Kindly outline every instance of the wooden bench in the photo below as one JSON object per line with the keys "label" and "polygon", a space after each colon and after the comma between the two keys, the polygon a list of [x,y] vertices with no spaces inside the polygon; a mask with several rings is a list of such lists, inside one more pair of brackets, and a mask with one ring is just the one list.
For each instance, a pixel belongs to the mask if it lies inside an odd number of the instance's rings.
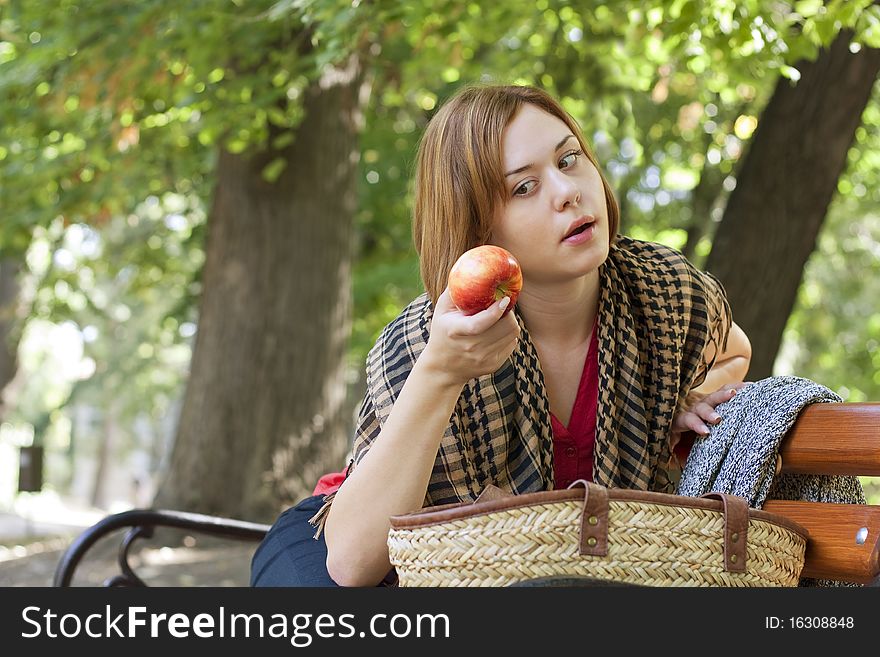
{"label": "wooden bench", "polygon": [[[804,409],[784,441],[780,452],[783,473],[880,476],[880,403],[813,404]],[[810,533],[803,576],[844,580],[880,586],[880,505],[853,505],[767,500],[764,510],[786,516],[806,527]]]}
{"label": "wooden bench", "polygon": [[[808,474],[832,474],[880,476],[880,403],[841,403],[837,404],[816,404],[806,408],[786,437],[781,450],[782,472]],[[792,501],[767,500],[764,509],[790,518],[807,528],[810,534],[802,576],[849,581],[880,587],[880,505],[849,505]],[[157,527],[172,527],[214,536],[259,542],[269,529],[267,525],[226,518],[179,512],[141,509],[108,516],[78,536],[62,556],[56,570],[53,585],[63,587],[71,585],[77,566],[90,548],[102,537],[124,528],[129,528],[120,547],[118,560],[121,574],[107,580],[104,586],[147,586],[128,564],[130,546],[137,538],[150,538]]]}

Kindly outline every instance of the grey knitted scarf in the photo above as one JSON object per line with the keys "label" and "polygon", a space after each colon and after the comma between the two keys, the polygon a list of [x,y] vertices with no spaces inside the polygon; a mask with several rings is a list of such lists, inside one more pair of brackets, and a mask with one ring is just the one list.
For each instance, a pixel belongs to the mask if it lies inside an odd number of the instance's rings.
{"label": "grey knitted scarf", "polygon": [[[859,480],[854,476],[785,474],[774,477],[777,453],[784,437],[796,420],[801,410],[809,404],[838,402],[843,401],[836,393],[821,385],[804,378],[789,376],[780,376],[763,379],[740,390],[733,399],[718,406],[716,410],[723,418],[719,425],[712,427],[708,436],[695,442],[683,470],[677,491],[679,495],[697,496],[710,492],[722,492],[746,498],[750,507],[761,509],[766,499],[797,500],[820,502],[866,504],[864,493]],[[840,584],[823,580],[817,581],[802,579],[801,585],[829,586]]]}

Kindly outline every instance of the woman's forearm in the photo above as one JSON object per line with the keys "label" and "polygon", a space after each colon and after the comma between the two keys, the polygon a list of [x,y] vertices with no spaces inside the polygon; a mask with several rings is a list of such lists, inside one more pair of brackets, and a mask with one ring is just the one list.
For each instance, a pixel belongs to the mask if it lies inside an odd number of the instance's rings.
{"label": "woman's forearm", "polygon": [[439,445],[461,391],[461,385],[444,379],[439,371],[432,367],[428,356],[417,361],[376,441],[338,491],[329,512],[324,529],[328,551],[327,567],[331,576],[338,584],[346,586],[366,586],[378,584],[390,569],[387,546],[390,516],[415,511],[422,507]]}
{"label": "woman's forearm", "polygon": [[735,356],[716,363],[708,373],[703,383],[698,387],[693,389],[694,391],[706,394],[716,391],[724,385],[728,383],[738,382],[744,380],[749,368],[750,359],[745,356]]}
{"label": "woman's forearm", "polygon": [[752,355],[751,344],[745,332],[736,323],[732,321],[724,352],[718,355],[716,360],[703,383],[692,391],[704,394],[708,394],[714,392],[726,384],[743,381],[747,375]]}

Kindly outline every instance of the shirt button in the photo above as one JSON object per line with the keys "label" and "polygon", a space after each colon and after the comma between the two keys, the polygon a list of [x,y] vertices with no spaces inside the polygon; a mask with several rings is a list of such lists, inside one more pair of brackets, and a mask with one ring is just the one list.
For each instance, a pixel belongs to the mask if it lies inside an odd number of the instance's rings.
{"label": "shirt button", "polygon": [[569,457],[573,457],[576,456],[576,449],[577,448],[569,446],[571,447],[567,447],[565,451],[565,455]]}

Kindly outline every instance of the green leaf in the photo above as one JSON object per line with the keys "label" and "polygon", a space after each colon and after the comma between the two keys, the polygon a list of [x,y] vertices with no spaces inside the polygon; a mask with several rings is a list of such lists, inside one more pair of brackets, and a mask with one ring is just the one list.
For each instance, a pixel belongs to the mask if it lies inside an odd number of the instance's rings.
{"label": "green leaf", "polygon": [[263,168],[261,174],[264,180],[270,183],[276,182],[283,172],[287,165],[287,160],[282,157],[277,157]]}
{"label": "green leaf", "polygon": [[795,82],[799,81],[801,77],[801,74],[799,70],[791,66],[784,65],[780,67],[780,72],[782,76]]}
{"label": "green leaf", "polygon": [[818,12],[824,8],[824,4],[823,0],[799,0],[793,4],[795,12],[806,18],[815,16]]}

